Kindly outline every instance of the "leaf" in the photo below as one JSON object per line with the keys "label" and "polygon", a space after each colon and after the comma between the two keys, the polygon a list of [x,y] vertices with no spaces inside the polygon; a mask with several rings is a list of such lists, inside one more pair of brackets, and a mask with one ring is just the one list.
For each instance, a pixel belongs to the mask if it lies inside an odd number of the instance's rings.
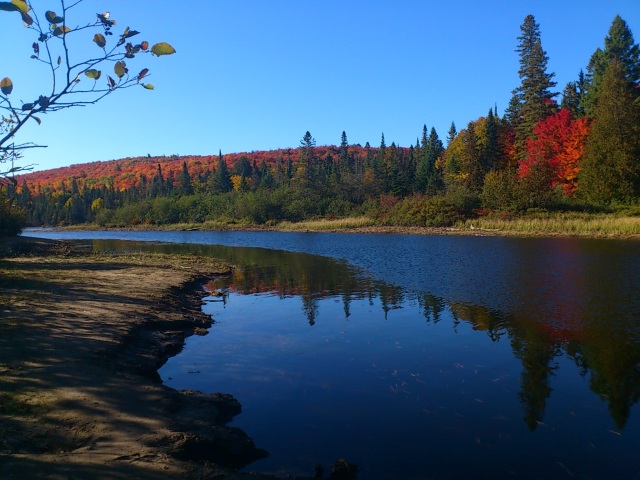
{"label": "leaf", "polygon": [[151,50],[152,54],[157,55],[155,56],[170,55],[176,53],[176,50],[169,44],[165,42],[160,42],[152,46]]}
{"label": "leaf", "polygon": [[117,78],[121,78],[129,71],[126,67],[126,63],[123,61],[117,61],[114,67],[114,73],[119,77]]}
{"label": "leaf", "polygon": [[9,2],[0,2],[0,10],[5,11],[19,11],[18,7]]}
{"label": "leaf", "polygon": [[33,19],[28,13],[20,12],[21,14],[21,16],[25,25],[29,26],[33,24]]}
{"label": "leaf", "polygon": [[9,95],[12,91],[13,87],[13,83],[7,76],[0,81],[0,89],[4,95]]}
{"label": "leaf", "polygon": [[147,41],[143,41],[140,45],[141,49],[144,51],[146,51],[149,47],[149,43]]}
{"label": "leaf", "polygon": [[154,90],[154,86],[151,84],[142,84],[142,86],[146,89],[150,90]]}
{"label": "leaf", "polygon": [[39,44],[36,42],[35,41],[32,45],[32,46],[34,53],[36,56],[39,55]]}
{"label": "leaf", "polygon": [[57,65],[60,66],[62,62],[62,59],[60,55],[57,60]]}
{"label": "leaf", "polygon": [[112,77],[108,76],[108,84],[111,89],[115,88],[117,84],[116,83]]}
{"label": "leaf", "polygon": [[40,126],[41,123],[41,119],[35,116],[30,117],[35,120]]}
{"label": "leaf", "polygon": [[91,69],[85,72],[85,75],[89,78],[96,80],[98,80],[101,76],[101,70]]}
{"label": "leaf", "polygon": [[55,12],[51,11],[47,11],[45,14],[45,17],[49,23],[54,24],[63,23],[64,19],[63,18],[58,16]]}
{"label": "leaf", "polygon": [[29,6],[25,0],[12,0],[11,3],[13,5],[22,13],[27,14],[29,10]]}
{"label": "leaf", "polygon": [[147,68],[143,68],[145,69],[141,70],[137,77],[137,82],[141,82],[139,81],[146,76],[149,71],[149,69]]}
{"label": "leaf", "polygon": [[50,99],[49,98],[44,96],[40,96],[38,100],[39,105],[40,105],[42,110],[44,110],[48,107],[50,103]]}
{"label": "leaf", "polygon": [[34,106],[32,103],[26,103],[22,105],[22,111],[25,111],[32,110]]}
{"label": "leaf", "polygon": [[60,36],[65,34],[69,32],[70,30],[70,28],[66,26],[61,26],[63,27],[57,26],[53,32],[54,36]]}
{"label": "leaf", "polygon": [[96,33],[93,38],[93,40],[100,48],[104,48],[106,45],[106,40],[104,36],[100,33]]}

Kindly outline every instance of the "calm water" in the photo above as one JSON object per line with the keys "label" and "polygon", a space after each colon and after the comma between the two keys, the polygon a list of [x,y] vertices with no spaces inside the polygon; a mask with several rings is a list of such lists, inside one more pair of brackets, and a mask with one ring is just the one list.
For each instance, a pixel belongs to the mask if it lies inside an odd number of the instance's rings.
{"label": "calm water", "polygon": [[[165,382],[173,387],[233,393],[243,405],[243,413],[233,421],[271,454],[268,459],[252,464],[248,469],[285,474],[309,474],[316,463],[327,466],[340,457],[360,465],[360,479],[397,478],[640,478],[640,294],[640,242],[609,240],[537,239],[247,232],[30,232],[26,235],[53,238],[92,238],[96,250],[149,249],[211,255],[239,266],[230,277],[212,279],[208,287],[225,295],[210,298],[204,309],[216,320],[209,336],[188,338],[185,349],[159,370]],[[129,241],[163,242],[167,244],[133,243]]]}

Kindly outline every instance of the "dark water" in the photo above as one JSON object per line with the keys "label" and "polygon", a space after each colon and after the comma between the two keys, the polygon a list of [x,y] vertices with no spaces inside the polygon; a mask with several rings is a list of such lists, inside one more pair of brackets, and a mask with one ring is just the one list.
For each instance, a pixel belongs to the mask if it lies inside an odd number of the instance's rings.
{"label": "dark water", "polygon": [[[342,456],[360,466],[360,479],[397,478],[640,478],[640,308],[640,242],[611,240],[537,239],[247,232],[27,232],[51,238],[94,238],[95,250],[152,249],[211,255],[239,266],[231,277],[214,279],[208,287],[225,293],[222,297],[211,297],[205,309],[216,320],[208,337],[190,337],[184,350],[159,371],[167,384],[174,387],[233,393],[243,405],[243,413],[232,422],[249,433],[258,445],[271,453],[269,458],[251,465],[249,469],[287,474],[310,474],[315,464],[329,465]],[[172,242],[164,245],[105,240],[109,237],[124,240]]]}

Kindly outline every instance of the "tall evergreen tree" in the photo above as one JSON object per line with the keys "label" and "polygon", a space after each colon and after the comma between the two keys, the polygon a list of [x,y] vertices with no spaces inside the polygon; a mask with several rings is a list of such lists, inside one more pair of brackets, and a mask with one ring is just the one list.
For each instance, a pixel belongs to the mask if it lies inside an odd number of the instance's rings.
{"label": "tall evergreen tree", "polygon": [[222,154],[220,149],[218,159],[217,168],[212,174],[211,179],[211,184],[212,190],[214,194],[223,193],[231,191],[232,187],[230,175],[227,165],[223,158]]}
{"label": "tall evergreen tree", "polygon": [[447,136],[447,145],[449,145],[457,135],[457,130],[454,122],[452,120]]}
{"label": "tall evergreen tree", "polygon": [[149,197],[152,198],[159,196],[165,195],[166,191],[166,188],[161,166],[162,165],[158,164],[156,173],[153,178],[149,190]]}
{"label": "tall evergreen tree", "polygon": [[593,109],[594,120],[582,160],[578,186],[579,192],[587,199],[600,204],[615,202],[634,202],[640,193],[640,104],[637,100],[636,86],[631,83],[624,62],[613,58],[603,75],[598,94],[598,100]]}
{"label": "tall evergreen tree", "polygon": [[[586,91],[584,95],[583,104],[585,111],[590,117],[594,117],[594,109],[597,103],[604,74],[609,64],[616,59],[624,65],[626,71],[625,76],[628,82],[636,85],[640,84],[640,46],[635,43],[633,35],[627,24],[618,14],[614,19],[606,37],[604,41],[604,49],[598,48],[591,57],[587,68],[586,83]],[[640,88],[635,94],[640,95]]]}
{"label": "tall evergreen tree", "polygon": [[304,180],[307,187],[313,188],[315,180],[315,150],[316,141],[312,136],[308,130],[300,141],[301,150],[300,148],[300,162],[304,169]]}
{"label": "tall evergreen tree", "polygon": [[183,161],[182,168],[180,173],[177,178],[178,184],[178,195],[189,195],[193,194],[192,179],[187,167],[186,161]]}
{"label": "tall evergreen tree", "polygon": [[532,134],[536,124],[555,111],[555,103],[552,99],[558,94],[550,91],[557,83],[553,81],[554,73],[547,73],[548,56],[542,47],[539,27],[533,15],[528,15],[520,28],[522,33],[518,38],[519,42],[516,51],[520,56],[518,74],[522,84],[513,91],[513,96],[508,109],[508,117],[516,131],[516,155],[521,156],[525,155],[524,142]]}

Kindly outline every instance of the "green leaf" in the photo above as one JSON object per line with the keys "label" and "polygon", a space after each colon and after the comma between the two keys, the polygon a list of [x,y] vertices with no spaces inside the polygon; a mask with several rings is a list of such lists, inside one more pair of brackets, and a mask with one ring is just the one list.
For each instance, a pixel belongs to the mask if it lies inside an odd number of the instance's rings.
{"label": "green leaf", "polygon": [[142,86],[146,89],[150,90],[154,90],[154,86],[151,84],[142,84]]}
{"label": "green leaf", "polygon": [[0,89],[4,95],[9,95],[12,91],[13,87],[13,83],[7,76],[0,81]]}
{"label": "green leaf", "polygon": [[63,27],[57,26],[53,32],[54,36],[60,36],[69,32],[70,30],[70,28],[66,26],[61,26]]}
{"label": "green leaf", "polygon": [[64,19],[63,18],[58,16],[55,12],[51,11],[47,11],[45,14],[45,17],[49,23],[54,24],[63,23]]}
{"label": "green leaf", "polygon": [[152,54],[157,55],[155,56],[170,55],[176,53],[176,50],[169,44],[165,42],[160,42],[152,46],[151,50]]}
{"label": "green leaf", "polygon": [[93,40],[100,48],[104,48],[106,45],[106,40],[104,36],[100,33],[96,33],[94,36]]}
{"label": "green leaf", "polygon": [[101,76],[101,70],[91,69],[85,72],[85,75],[89,78],[96,80],[98,80]]}
{"label": "green leaf", "polygon": [[114,73],[119,77],[117,78],[121,78],[129,71],[126,67],[126,63],[123,61],[117,61],[114,67]]}

